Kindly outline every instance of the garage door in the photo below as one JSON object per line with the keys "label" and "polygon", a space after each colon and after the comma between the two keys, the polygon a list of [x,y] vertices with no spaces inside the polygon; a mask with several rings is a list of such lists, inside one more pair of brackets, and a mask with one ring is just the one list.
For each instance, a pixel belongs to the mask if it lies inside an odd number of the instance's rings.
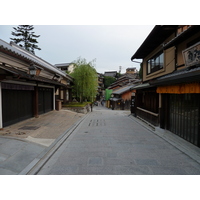
{"label": "garage door", "polygon": [[53,89],[51,88],[39,88],[39,114],[42,114],[50,111],[53,110]]}
{"label": "garage door", "polygon": [[29,118],[33,117],[33,90],[17,90],[21,88],[20,87],[16,90],[17,89],[2,89],[2,109],[3,125],[4,127],[18,122]]}

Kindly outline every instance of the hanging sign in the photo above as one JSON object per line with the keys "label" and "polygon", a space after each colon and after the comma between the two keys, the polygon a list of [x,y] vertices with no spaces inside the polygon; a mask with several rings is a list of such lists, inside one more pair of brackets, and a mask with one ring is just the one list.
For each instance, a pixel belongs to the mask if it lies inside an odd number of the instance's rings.
{"label": "hanging sign", "polygon": [[186,68],[187,67],[193,66],[199,64],[200,64],[200,42],[199,42],[194,45],[186,49],[182,52],[183,54],[183,56]]}

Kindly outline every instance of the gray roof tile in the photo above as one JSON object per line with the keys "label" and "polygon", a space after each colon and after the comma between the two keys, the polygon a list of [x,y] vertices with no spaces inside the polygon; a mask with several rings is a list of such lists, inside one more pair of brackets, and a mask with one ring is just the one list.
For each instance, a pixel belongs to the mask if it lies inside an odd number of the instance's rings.
{"label": "gray roof tile", "polygon": [[60,75],[64,77],[69,77],[67,78],[72,79],[72,77],[71,77],[53,65],[52,65],[46,61],[35,55],[31,53],[19,46],[12,42],[10,44],[0,39],[0,52],[2,48],[3,49],[8,52],[12,52],[11,53],[19,56],[30,61],[31,62],[35,62],[33,63],[37,64],[47,70]]}

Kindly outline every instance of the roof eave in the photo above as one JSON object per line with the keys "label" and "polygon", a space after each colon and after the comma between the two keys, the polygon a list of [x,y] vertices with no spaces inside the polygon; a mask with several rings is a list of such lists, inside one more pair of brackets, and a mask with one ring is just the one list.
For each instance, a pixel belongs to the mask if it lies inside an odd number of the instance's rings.
{"label": "roof eave", "polygon": [[157,47],[162,44],[162,42],[172,34],[176,29],[178,25],[156,25],[144,41],[135,53],[131,58],[131,62],[132,61],[135,59],[142,59],[145,57]]}
{"label": "roof eave", "polygon": [[71,81],[73,81],[73,78],[62,71],[53,65],[52,65],[46,61],[39,57],[33,54],[22,48],[16,44],[12,42],[10,44],[0,39],[0,44],[1,42],[0,48],[2,52],[11,55],[9,56],[13,56],[19,59],[25,60],[26,62],[33,63],[40,66],[41,67],[45,70],[50,72],[51,73],[58,74],[63,77],[67,78]]}
{"label": "roof eave", "polygon": [[200,31],[200,26],[198,25],[193,25],[191,26],[187,29],[174,38],[163,46],[163,49],[166,49],[176,45],[180,43],[192,35],[193,35],[198,32]]}

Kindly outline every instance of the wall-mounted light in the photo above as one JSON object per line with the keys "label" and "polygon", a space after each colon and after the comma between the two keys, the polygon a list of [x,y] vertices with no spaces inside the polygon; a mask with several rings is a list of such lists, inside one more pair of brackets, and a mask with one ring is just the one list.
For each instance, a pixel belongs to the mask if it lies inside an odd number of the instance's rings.
{"label": "wall-mounted light", "polygon": [[31,65],[29,68],[29,73],[31,76],[35,76],[37,71],[37,67],[35,65]]}
{"label": "wall-mounted light", "polygon": [[55,74],[53,78],[53,80],[55,80],[59,82],[61,78],[61,76],[57,74]]}
{"label": "wall-mounted light", "polygon": [[29,67],[29,74],[32,76],[39,76],[40,73],[43,68],[40,67],[33,64],[32,63]]}

